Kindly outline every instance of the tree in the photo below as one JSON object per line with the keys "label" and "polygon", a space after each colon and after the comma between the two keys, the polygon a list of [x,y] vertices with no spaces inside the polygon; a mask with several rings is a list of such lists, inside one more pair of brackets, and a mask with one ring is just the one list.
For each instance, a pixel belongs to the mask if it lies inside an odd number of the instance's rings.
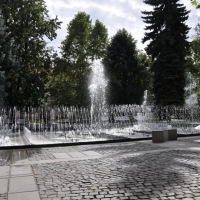
{"label": "tree", "polygon": [[200,102],[200,24],[197,24],[195,28],[195,35],[193,37],[192,44],[190,50],[190,54],[188,58],[189,62],[190,60],[190,65],[192,69],[193,70],[189,70],[193,76],[194,76],[197,83],[197,87],[195,88],[197,93],[198,99],[199,104]]}
{"label": "tree", "polygon": [[48,91],[50,92],[51,100],[51,105],[54,106],[68,106],[73,105],[76,99],[75,100],[75,95],[73,94],[74,88],[73,73],[74,72],[69,70],[69,67],[67,67],[67,63],[65,59],[61,58],[56,54],[55,54],[53,58],[53,67],[50,74],[49,75],[49,81],[47,85]]}
{"label": "tree", "polygon": [[9,38],[9,33],[6,32],[7,28],[5,25],[4,20],[2,17],[1,9],[0,11],[0,53],[1,51],[0,60],[0,104],[2,107],[5,103],[5,99],[7,95],[6,91],[5,91],[7,86],[8,87],[10,84],[10,80],[19,69],[20,64],[19,61],[17,61],[15,56],[12,54],[17,50],[17,46],[14,45],[13,42],[12,38]]}
{"label": "tree", "polygon": [[192,5],[196,7],[196,9],[199,9],[200,7],[200,3],[199,3],[195,0],[190,0]]}
{"label": "tree", "polygon": [[95,24],[91,31],[89,39],[90,41],[89,49],[92,60],[97,59],[99,59],[105,57],[106,53],[106,48],[109,42],[108,41],[108,32],[107,28],[103,25],[103,23],[98,20],[96,20]]}
{"label": "tree", "polygon": [[98,20],[96,22],[94,26],[92,26],[92,22],[89,15],[84,12],[79,12],[70,22],[67,29],[67,33],[66,40],[62,41],[61,52],[62,56],[66,61],[66,68],[69,69],[65,71],[70,74],[70,81],[73,86],[73,92],[74,105],[83,106],[87,105],[89,102],[88,84],[88,80],[90,69],[90,65],[93,60],[97,58],[104,56],[108,40],[107,38],[108,34],[107,35],[107,30],[103,24]]}
{"label": "tree", "polygon": [[153,11],[146,11],[142,12],[144,16],[142,17],[144,22],[148,25],[145,28],[146,32],[142,42],[150,41],[146,49],[147,54],[152,56],[153,63],[151,67],[151,71],[153,74],[153,91],[155,99],[155,103],[159,105],[180,105],[184,104],[184,95],[186,63],[186,57],[189,52],[189,48],[190,44],[187,40],[187,34],[189,29],[185,22],[188,18],[189,11],[187,11],[184,5],[178,3],[178,0],[171,1],[169,0],[162,0],[158,1],[154,0],[144,0],[144,3],[148,4],[153,6]]}
{"label": "tree", "polygon": [[147,70],[144,59],[143,55],[138,56],[138,52],[136,48],[136,42],[130,34],[124,29],[120,30],[112,37],[111,42],[107,49],[107,54],[103,61],[105,68],[106,73],[109,81],[108,88],[107,100],[109,104],[141,104],[143,100],[144,91],[146,90],[148,77],[147,76]]}
{"label": "tree", "polygon": [[44,36],[51,40],[56,39],[56,31],[60,26],[61,22],[58,21],[57,17],[54,19],[50,19],[48,15],[48,11],[46,8],[44,0],[24,0],[20,1],[18,0],[14,1],[10,0],[0,0],[0,5],[2,9],[2,15],[4,19],[5,23],[7,27],[7,33],[10,33],[10,37],[13,38],[14,44],[18,45],[19,47],[15,54],[16,57],[21,59],[23,66],[15,75],[11,80],[11,85],[5,89],[8,94],[6,101],[8,105],[24,107],[25,106],[39,106],[45,97],[46,88],[46,84],[48,80],[48,75],[51,63],[51,58],[52,48],[46,48],[46,42]]}

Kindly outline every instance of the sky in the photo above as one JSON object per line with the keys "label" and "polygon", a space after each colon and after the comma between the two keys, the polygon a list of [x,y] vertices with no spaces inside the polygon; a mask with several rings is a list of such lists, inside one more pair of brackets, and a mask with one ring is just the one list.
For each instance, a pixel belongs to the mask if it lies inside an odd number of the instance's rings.
{"label": "sky", "polygon": [[[109,38],[110,38],[116,34],[118,30],[125,28],[133,37],[137,42],[137,49],[144,50],[148,43],[142,44],[141,40],[143,39],[144,33],[145,24],[142,20],[141,15],[142,17],[141,11],[148,11],[153,8],[147,5],[141,0],[46,0],[46,5],[49,12],[50,18],[54,18],[57,16],[59,20],[63,22],[60,29],[57,30],[57,38],[52,41],[47,41],[49,46],[53,46],[59,53],[59,47],[61,43],[65,38],[67,34],[67,26],[74,17],[78,12],[85,12],[91,16],[93,26],[97,19],[105,25],[108,30]],[[187,40],[191,41],[191,38],[194,33],[194,29],[198,22],[200,24],[200,10],[191,5],[190,0],[180,0],[179,2],[185,5],[187,10],[191,10],[190,11],[189,17],[186,23],[191,29],[188,35],[189,39]]]}

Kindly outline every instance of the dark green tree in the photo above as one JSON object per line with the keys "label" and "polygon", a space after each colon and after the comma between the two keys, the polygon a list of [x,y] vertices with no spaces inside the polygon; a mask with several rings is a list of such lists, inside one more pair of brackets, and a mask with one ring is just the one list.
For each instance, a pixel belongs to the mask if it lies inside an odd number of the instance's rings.
{"label": "dark green tree", "polygon": [[62,43],[61,50],[62,58],[66,60],[66,68],[65,73],[70,74],[70,81],[73,86],[72,98],[74,105],[84,106],[89,104],[88,79],[90,71],[90,65],[94,59],[101,58],[105,55],[105,50],[107,46],[108,41],[108,37],[107,30],[103,24],[98,20],[96,22],[94,26],[92,26],[92,22],[89,15],[84,12],[78,12],[69,24],[67,28],[67,34],[66,38]]}
{"label": "dark green tree", "polygon": [[18,45],[19,47],[15,54],[16,58],[20,58],[23,66],[15,75],[11,80],[11,84],[6,89],[7,94],[6,102],[8,105],[24,107],[25,106],[39,106],[45,98],[46,90],[46,84],[48,80],[48,75],[51,64],[51,60],[52,48],[47,48],[46,45],[45,37],[52,41],[56,36],[56,31],[60,26],[61,22],[58,21],[57,17],[54,19],[50,19],[48,13],[44,0],[0,0],[0,5],[7,30],[13,40],[14,44]]}
{"label": "dark green tree", "polygon": [[75,100],[74,88],[76,83],[77,82],[73,81],[74,74],[73,71],[69,70],[69,67],[67,61],[66,63],[66,59],[60,58],[56,53],[53,58],[53,67],[50,74],[49,75],[49,81],[47,85],[48,89],[49,93],[50,91],[51,101],[51,105],[54,106],[67,106],[74,105]]}
{"label": "dark green tree", "polygon": [[107,49],[107,54],[103,61],[103,62],[107,76],[108,76],[109,84],[107,88],[108,93],[107,96],[107,102],[110,104],[141,104],[143,100],[144,91],[147,89],[148,75],[144,56],[140,55],[140,59],[136,47],[136,42],[131,35],[124,29],[120,30],[112,37],[111,42]]}
{"label": "dark green tree", "polygon": [[5,104],[5,99],[7,95],[6,90],[7,87],[9,87],[11,79],[19,69],[20,67],[20,62],[16,58],[14,55],[17,49],[17,46],[13,44],[13,39],[9,37],[10,35],[11,34],[7,33],[7,29],[4,22],[1,11],[0,12],[0,53],[1,51],[0,58],[0,106],[6,105]]}
{"label": "dark green tree", "polygon": [[151,67],[151,71],[153,74],[153,91],[155,99],[155,103],[159,105],[182,105],[184,102],[184,95],[186,63],[186,57],[189,52],[189,43],[187,40],[187,34],[189,29],[185,22],[188,18],[189,11],[187,11],[184,5],[178,3],[178,0],[170,1],[172,0],[144,0],[144,4],[145,3],[153,7],[153,11],[146,11],[142,12],[144,16],[142,17],[144,21],[147,25],[145,28],[146,32],[142,42],[150,41],[146,49],[147,54],[152,56],[153,63]]}

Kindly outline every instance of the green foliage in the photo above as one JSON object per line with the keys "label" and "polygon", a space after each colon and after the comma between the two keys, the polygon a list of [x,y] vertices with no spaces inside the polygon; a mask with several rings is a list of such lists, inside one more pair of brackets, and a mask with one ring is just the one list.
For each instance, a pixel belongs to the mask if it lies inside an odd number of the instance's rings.
{"label": "green foliage", "polygon": [[109,82],[107,100],[109,104],[132,104],[136,103],[137,104],[141,104],[143,100],[143,96],[144,92],[147,88],[148,77],[147,74],[147,66],[148,64],[144,55],[142,54],[138,54],[136,47],[136,42],[128,32],[124,29],[117,32],[112,38],[107,50],[107,54],[103,62],[107,76],[108,76]]}
{"label": "green foliage", "polygon": [[195,0],[190,0],[192,4],[192,5],[196,7],[196,9],[199,9],[200,7],[200,3],[199,3]]}
{"label": "green foliage", "polygon": [[189,56],[190,62],[191,62],[193,67],[193,71],[191,71],[191,72],[195,78],[197,82],[196,93],[197,91],[198,98],[198,102],[200,102],[200,24],[196,24],[198,25],[195,28],[195,34],[193,38],[192,44],[190,49],[191,51],[190,58]]}
{"label": "green foliage", "polygon": [[51,73],[49,75],[49,82],[47,86],[51,95],[51,105],[54,106],[69,106],[74,104],[75,98],[74,100],[75,95],[73,93],[74,87],[76,87],[75,82],[73,78],[73,73],[70,72],[73,72],[69,70],[69,68],[68,64],[65,59],[61,58],[58,57],[58,55],[54,55],[53,62],[53,66],[54,66]]}
{"label": "green foliage", "polygon": [[65,77],[70,77],[66,79],[66,85],[70,80],[70,85],[68,86],[72,88],[69,94],[70,96],[70,102],[72,101],[74,105],[81,106],[85,106],[89,104],[88,81],[89,74],[90,70],[90,65],[93,60],[97,58],[101,58],[105,55],[105,51],[108,41],[107,37],[108,37],[107,29],[105,27],[98,19],[93,27],[89,14],[88,16],[85,12],[79,12],[70,22],[67,28],[67,34],[66,38],[62,43],[61,50],[62,58],[65,59],[66,64]]}
{"label": "green foliage", "polygon": [[151,71],[153,74],[153,91],[155,99],[155,103],[161,105],[182,105],[184,102],[184,89],[185,83],[186,61],[185,59],[189,52],[189,43],[187,40],[187,34],[189,29],[185,22],[188,18],[188,13],[189,13],[183,5],[178,3],[178,0],[173,1],[167,0],[168,1],[163,0],[159,1],[153,0],[144,0],[145,3],[153,6],[153,11],[146,11],[142,12],[144,16],[142,17],[144,21],[147,25],[145,28],[146,32],[142,42],[150,41],[146,49],[147,54],[152,56],[153,64],[152,62]]}
{"label": "green foliage", "polygon": [[61,22],[58,21],[57,17],[54,19],[50,19],[48,15],[48,11],[46,8],[44,0],[28,0],[24,1],[16,0],[17,1],[9,0],[0,0],[0,4],[2,9],[2,14],[9,32],[11,37],[14,39],[14,44],[18,45],[19,47],[15,54],[17,58],[21,58],[22,63],[23,67],[11,80],[11,85],[5,89],[8,94],[6,102],[9,105],[14,105],[22,107],[27,106],[39,106],[45,97],[46,90],[45,84],[47,83],[49,70],[51,63],[51,58],[52,48],[46,48],[46,43],[43,37],[46,37],[52,41],[56,36],[56,31],[60,26]]}
{"label": "green foliage", "polygon": [[97,59],[99,59],[105,57],[106,53],[106,48],[108,44],[108,32],[107,28],[103,25],[103,23],[98,20],[96,20],[95,24],[91,31],[89,40],[90,40],[89,50],[92,58],[92,60]]}
{"label": "green foliage", "polygon": [[7,33],[7,27],[5,26],[5,22],[2,16],[2,12],[0,10],[0,53],[1,51],[0,60],[0,105],[6,104],[5,103],[5,99],[7,95],[6,91],[6,87],[9,87],[10,83],[10,80],[15,74],[19,68],[19,61],[17,61],[16,57],[13,55],[17,49],[16,45],[13,44],[13,39],[11,38],[9,33]]}

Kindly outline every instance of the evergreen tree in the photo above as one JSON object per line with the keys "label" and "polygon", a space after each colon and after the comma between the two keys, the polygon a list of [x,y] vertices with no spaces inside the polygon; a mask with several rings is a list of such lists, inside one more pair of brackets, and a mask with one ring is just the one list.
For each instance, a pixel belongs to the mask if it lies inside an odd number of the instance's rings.
{"label": "evergreen tree", "polygon": [[109,84],[107,88],[108,93],[107,94],[107,102],[110,104],[141,104],[143,100],[144,91],[147,89],[147,80],[148,80],[146,64],[144,60],[144,56],[140,55],[140,57],[138,56],[138,52],[136,48],[136,42],[130,34],[124,29],[120,30],[112,37],[111,42],[107,49],[107,54],[103,61],[103,62],[107,76],[108,76]]}
{"label": "evergreen tree", "polygon": [[7,29],[5,25],[4,20],[2,16],[1,9],[0,12],[0,104],[2,107],[5,103],[5,98],[7,95],[6,91],[4,90],[10,85],[10,81],[11,79],[19,69],[19,62],[13,54],[16,52],[17,48],[13,43],[13,42],[12,38],[8,37],[10,36],[9,33],[5,32],[7,31]]}
{"label": "evergreen tree", "polygon": [[184,5],[178,3],[178,0],[159,0],[161,1],[153,0],[144,0],[144,3],[153,6],[153,11],[146,11],[142,12],[145,16],[142,17],[144,21],[147,25],[145,28],[146,32],[142,42],[150,41],[146,49],[147,54],[152,56],[153,63],[151,67],[151,71],[153,72],[153,91],[155,99],[155,103],[161,105],[182,105],[184,102],[185,71],[187,69],[185,68],[186,61],[185,59],[189,51],[190,44],[187,40],[187,34],[189,29],[185,22],[188,18],[189,11],[187,11]]}

